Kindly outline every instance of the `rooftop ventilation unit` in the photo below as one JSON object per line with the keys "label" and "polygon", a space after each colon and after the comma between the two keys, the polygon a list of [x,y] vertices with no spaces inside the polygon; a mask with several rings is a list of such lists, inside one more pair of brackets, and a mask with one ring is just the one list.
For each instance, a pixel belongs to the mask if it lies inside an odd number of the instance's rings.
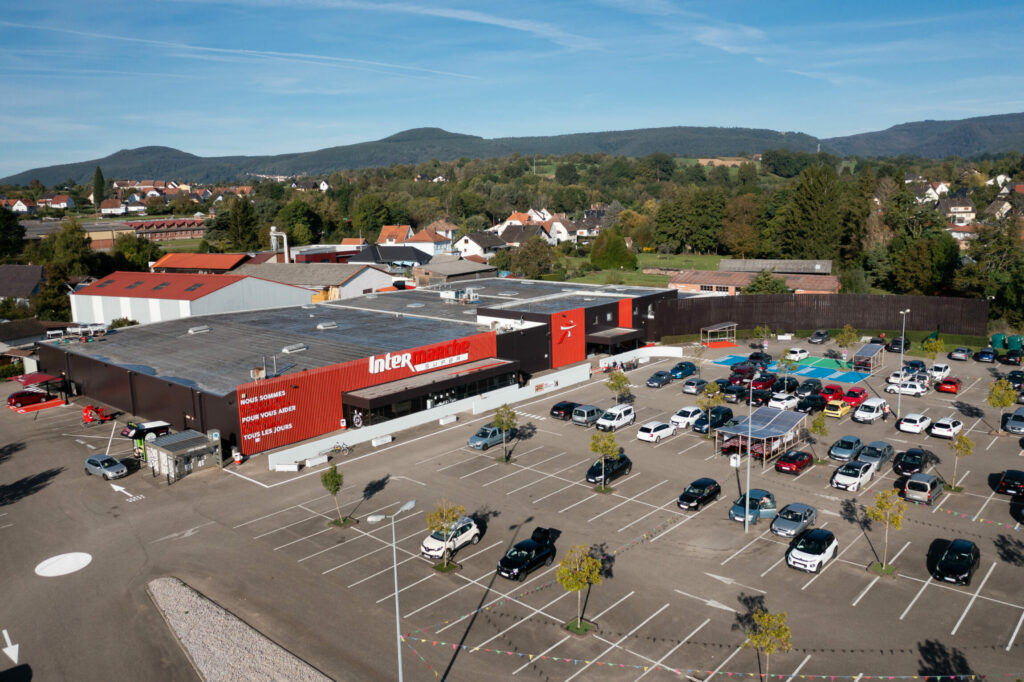
{"label": "rooftop ventilation unit", "polygon": [[322,330],[333,329],[337,328],[337,322],[330,321],[328,322],[324,322],[318,323],[316,327],[318,330]]}
{"label": "rooftop ventilation unit", "polygon": [[315,309],[316,306],[313,304],[305,304],[301,306],[301,308],[306,310],[311,309]]}
{"label": "rooftop ventilation unit", "polygon": [[192,327],[188,329],[188,334],[192,335],[205,333],[213,331],[211,327],[204,325],[200,326]]}
{"label": "rooftop ventilation unit", "polygon": [[287,354],[291,354],[306,351],[309,347],[305,344],[300,343],[298,344],[293,344],[282,348],[281,352]]}

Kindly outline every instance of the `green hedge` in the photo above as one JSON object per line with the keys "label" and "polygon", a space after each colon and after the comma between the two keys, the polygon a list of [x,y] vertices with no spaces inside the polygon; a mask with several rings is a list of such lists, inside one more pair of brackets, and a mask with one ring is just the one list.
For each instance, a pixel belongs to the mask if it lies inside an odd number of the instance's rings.
{"label": "green hedge", "polygon": [[0,366],[0,379],[7,379],[24,373],[23,366],[19,360],[12,363]]}

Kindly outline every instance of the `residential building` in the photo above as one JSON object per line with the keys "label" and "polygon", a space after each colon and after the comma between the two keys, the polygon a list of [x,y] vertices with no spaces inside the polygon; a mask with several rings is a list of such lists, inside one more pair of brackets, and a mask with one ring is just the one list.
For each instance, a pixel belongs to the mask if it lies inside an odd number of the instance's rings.
{"label": "residential building", "polygon": [[342,300],[371,293],[392,285],[393,279],[389,273],[380,268],[363,264],[323,263],[263,263],[261,264],[244,264],[237,269],[234,274],[246,275],[271,281],[310,289],[313,293],[312,302]]}
{"label": "residential building", "polygon": [[124,225],[135,230],[137,236],[146,238],[152,241],[159,241],[183,239],[195,239],[204,237],[206,231],[205,220],[201,218],[179,218],[175,219],[140,221],[128,221]]}
{"label": "residential building", "polygon": [[107,216],[112,215],[124,215],[127,209],[125,204],[121,202],[121,200],[112,198],[104,200],[100,203],[100,207],[101,215]]}
{"label": "residential building", "polygon": [[506,227],[499,236],[511,247],[518,247],[529,240],[534,237],[539,237],[552,246],[557,242],[551,236],[548,231],[549,223],[528,223],[524,225],[512,224]]}
{"label": "residential building", "polygon": [[37,203],[30,199],[19,199],[14,201],[13,205],[10,206],[10,210],[16,213],[30,214],[36,212],[38,208]]}
{"label": "residential building", "polygon": [[410,225],[383,225],[376,241],[377,245],[384,245],[391,246],[404,244],[406,240],[412,237],[414,233]]}
{"label": "residential building", "polygon": [[0,266],[0,300],[12,299],[18,305],[28,305],[32,296],[36,295],[39,291],[45,278],[44,267],[36,265],[28,265],[6,264]]}
{"label": "residential building", "polygon": [[[684,292],[712,296],[730,296],[737,295],[754,280],[758,273],[752,272],[736,272],[689,270],[681,270],[669,280],[669,287]],[[837,294],[840,289],[839,278],[831,275],[788,274],[779,274],[789,289],[796,294]]]}
{"label": "residential building", "polygon": [[980,226],[975,223],[971,223],[963,225],[952,223],[946,228],[949,233],[957,242],[961,250],[966,250],[970,247],[970,242],[977,237]]}
{"label": "residential building", "polygon": [[405,240],[404,244],[418,249],[431,256],[439,255],[450,252],[452,245],[451,239],[431,230],[424,229]]}
{"label": "residential building", "polygon": [[454,248],[463,258],[478,257],[486,261],[499,251],[510,247],[494,232],[483,230],[465,235],[455,242]]}
{"label": "residential building", "polygon": [[433,231],[453,241],[454,241],[459,228],[448,220],[444,218],[433,221],[424,228],[426,231]]}
{"label": "residential building", "polygon": [[385,265],[391,268],[399,269],[410,268],[416,265],[425,264],[431,260],[431,256],[419,249],[406,245],[382,245],[376,244],[369,246],[348,260],[349,263],[357,263]]}
{"label": "residential building", "polygon": [[489,265],[461,259],[455,256],[441,256],[428,263],[414,267],[412,273],[417,287],[460,281],[495,277],[498,269]]}
{"label": "residential building", "polygon": [[975,220],[976,216],[976,210],[972,201],[968,198],[958,198],[948,197],[939,200],[938,209],[948,220],[959,226],[967,225]]}

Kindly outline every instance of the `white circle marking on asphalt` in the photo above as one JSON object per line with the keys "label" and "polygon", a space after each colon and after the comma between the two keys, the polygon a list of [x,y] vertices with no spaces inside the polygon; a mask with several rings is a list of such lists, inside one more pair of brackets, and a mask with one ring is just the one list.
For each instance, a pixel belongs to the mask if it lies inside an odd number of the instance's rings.
{"label": "white circle marking on asphalt", "polygon": [[37,565],[35,569],[35,573],[40,576],[47,577],[55,577],[69,574],[81,570],[91,563],[92,559],[91,554],[80,552],[73,552],[59,555],[46,559]]}

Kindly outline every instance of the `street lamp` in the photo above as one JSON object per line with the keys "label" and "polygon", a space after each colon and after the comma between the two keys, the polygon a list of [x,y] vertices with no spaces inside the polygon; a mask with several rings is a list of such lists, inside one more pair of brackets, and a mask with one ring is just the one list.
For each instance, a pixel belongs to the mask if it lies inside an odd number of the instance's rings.
{"label": "street lamp", "polygon": [[[416,505],[416,500],[410,500],[401,506],[391,517],[394,586],[395,592],[395,621],[397,656],[398,670],[398,681],[403,682],[402,654],[401,645],[400,622],[397,565],[397,547],[395,533],[395,518],[401,513],[413,509]],[[382,514],[375,514],[366,517],[367,523],[376,524],[388,517]]]}
{"label": "street lamp", "polygon": [[[902,321],[902,328],[900,340],[900,367],[901,377],[903,376],[904,364],[904,349],[906,345],[905,331],[906,323],[906,315],[911,311],[909,309],[899,311]],[[902,388],[898,384],[897,397],[897,420],[902,418],[901,408]],[[903,383],[901,378],[901,384]]]}
{"label": "street lamp", "polygon": [[749,519],[750,501],[749,497],[750,487],[751,466],[752,422],[752,413],[753,409],[752,396],[752,385],[753,381],[752,377],[748,387],[748,430],[747,453],[746,480],[746,487],[744,495],[745,499],[744,530],[745,533],[749,532]]}

